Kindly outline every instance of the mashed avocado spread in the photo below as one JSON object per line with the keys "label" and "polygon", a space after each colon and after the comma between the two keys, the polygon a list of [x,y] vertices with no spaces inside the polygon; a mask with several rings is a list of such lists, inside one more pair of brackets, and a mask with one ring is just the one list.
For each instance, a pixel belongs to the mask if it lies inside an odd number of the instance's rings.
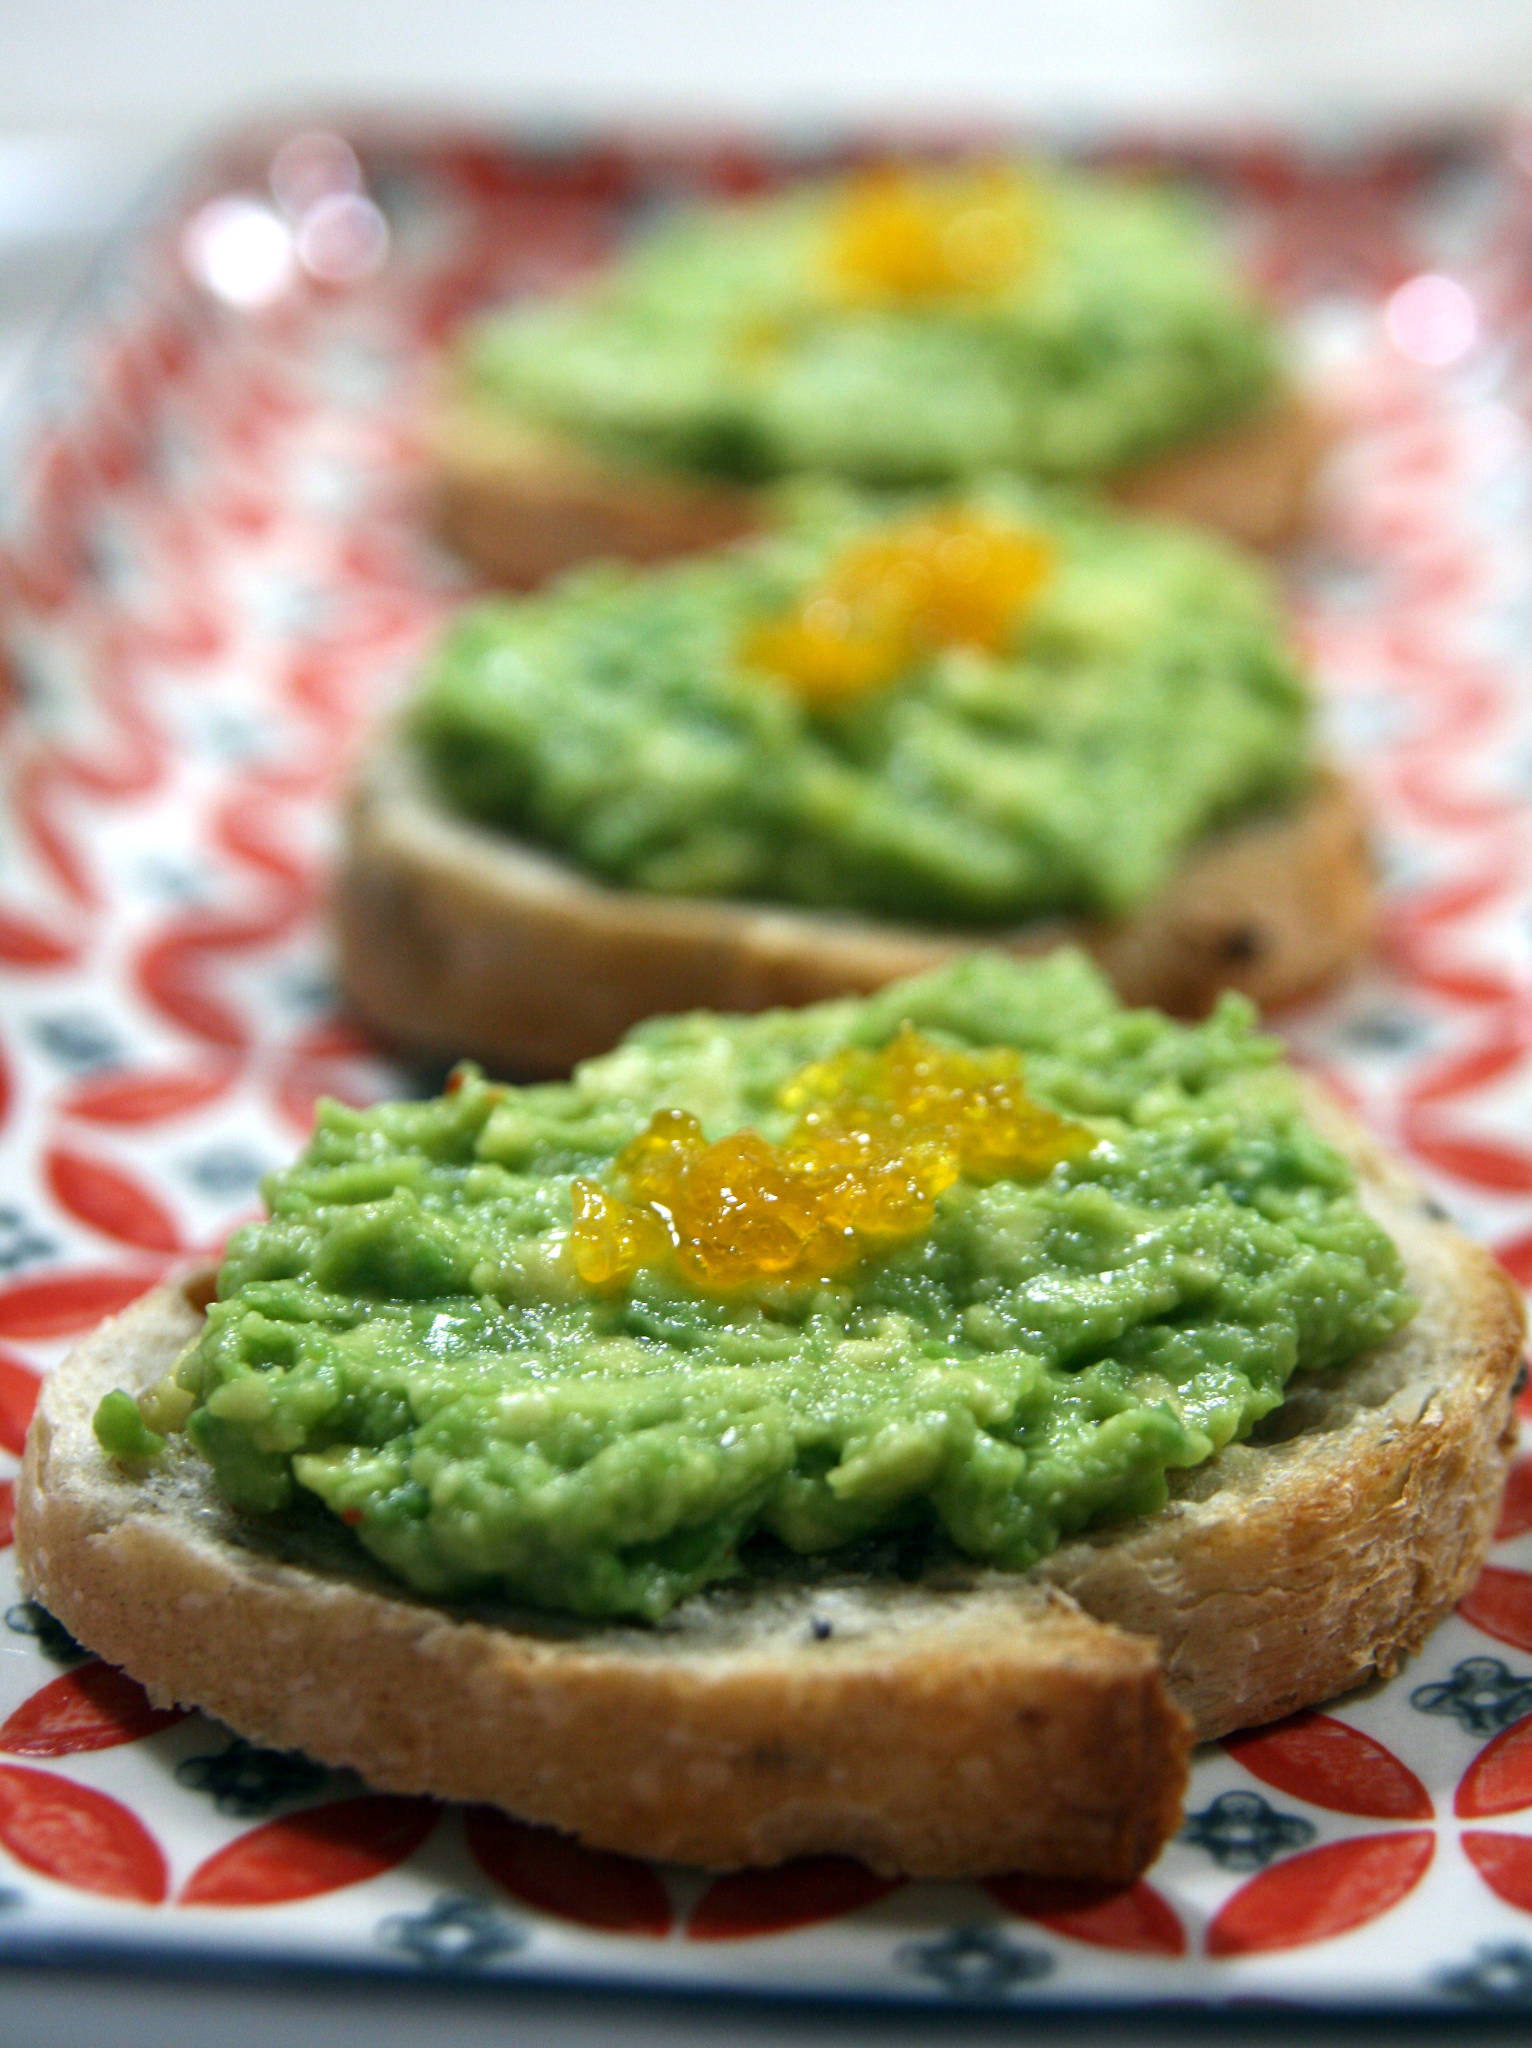
{"label": "mashed avocado spread", "polygon": [[[1310,703],[1265,573],[1212,538],[997,482],[953,502],[893,507],[822,486],[793,491],[772,534],[727,552],[646,571],[610,566],[581,570],[537,597],[480,602],[461,614],[428,661],[408,729],[443,801],[470,817],[561,853],[598,878],[649,892],[756,899],[977,927],[1059,910],[1116,915],[1152,897],[1194,841],[1235,815],[1292,798],[1308,777]],[[907,591],[919,583],[925,609],[911,617]]]}
{"label": "mashed avocado spread", "polygon": [[517,421],[575,437],[608,456],[752,482],[807,471],[881,485],[940,484],[992,468],[1079,481],[1136,463],[1259,408],[1278,383],[1269,323],[1240,287],[1195,206],[1169,191],[1037,167],[884,175],[795,189],[784,196],[681,214],[645,237],[592,287],[570,297],[517,307],[479,323],[460,345],[455,373],[464,395]]}
{"label": "mashed avocado spread", "polygon": [[[258,1517],[328,1510],[389,1570],[430,1597],[492,1595],[580,1614],[657,1618],[698,1587],[761,1569],[783,1551],[829,1551],[880,1535],[1023,1568],[1087,1525],[1152,1510],[1166,1499],[1168,1471],[1196,1465],[1278,1406],[1293,1372],[1329,1369],[1387,1336],[1412,1313],[1394,1245],[1356,1202],[1350,1168],[1300,1117],[1293,1078],[1236,997],[1193,1027],[1120,1006],[1084,959],[1065,952],[1028,965],[985,954],[877,995],[744,1019],[701,1013],[649,1023],[566,1082],[510,1088],[462,1068],[443,1097],[358,1111],[325,1103],[307,1152],[266,1184],[270,1216],[232,1238],[203,1334],[137,1409],[121,1394],[102,1403],[97,1434],[120,1457],[152,1455],[158,1429],[184,1426],[232,1504]],[[899,1100],[933,1065],[980,1145],[925,1185],[926,1213],[823,1272],[697,1274],[656,1253],[591,1278],[574,1254],[578,1187],[642,1192],[633,1142],[683,1111],[721,1159],[742,1131],[783,1155],[813,1101]],[[1026,1144],[982,1145],[997,1088],[1026,1121]],[[750,1221],[748,1196],[715,1186],[712,1235]]]}

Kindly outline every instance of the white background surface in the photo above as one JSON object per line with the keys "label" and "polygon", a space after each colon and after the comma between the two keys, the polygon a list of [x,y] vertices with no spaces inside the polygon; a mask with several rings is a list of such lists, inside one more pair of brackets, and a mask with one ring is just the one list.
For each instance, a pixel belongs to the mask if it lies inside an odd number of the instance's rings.
{"label": "white background surface", "polygon": [[906,117],[1188,124],[1227,131],[1298,122],[1342,136],[1363,127],[1487,115],[1532,92],[1532,0],[909,0],[0,0],[0,405],[108,224],[155,165],[202,132],[252,112],[385,105],[459,109],[538,121],[636,119],[748,124]]}
{"label": "white background surface", "polygon": [[208,129],[252,112],[385,105],[459,109],[541,121],[636,119],[745,124],[907,117],[1189,124],[1228,131],[1299,122],[1342,137],[1363,127],[1487,115],[1532,92],[1532,0],[957,0],[0,0],[0,404],[99,236],[155,165]]}
{"label": "white background surface", "polygon": [[987,0],[302,0],[7,0],[0,8],[0,123],[178,125],[299,96],[355,95],[606,116],[640,110],[701,117],[922,108],[1120,115],[1149,112],[1233,119],[1372,106],[1394,114],[1493,101],[1532,75],[1532,10],[1525,0]]}

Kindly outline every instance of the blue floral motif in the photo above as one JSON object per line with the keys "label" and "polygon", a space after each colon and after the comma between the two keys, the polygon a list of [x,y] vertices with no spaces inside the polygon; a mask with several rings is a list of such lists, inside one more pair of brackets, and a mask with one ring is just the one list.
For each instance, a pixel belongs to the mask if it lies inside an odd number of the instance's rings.
{"label": "blue floral motif", "polygon": [[1342,1035],[1348,1043],[1361,1049],[1382,1052],[1407,1052],[1420,1047],[1426,1035],[1426,1028],[1420,1020],[1399,1007],[1367,1011],[1351,1019],[1343,1026]]}
{"label": "blue floral motif", "polygon": [[1444,1994],[1487,2008],[1532,2008],[1532,1948],[1518,1943],[1480,1945],[1467,1965],[1439,1972],[1433,1981]]}
{"label": "blue floral motif", "polygon": [[0,1273],[13,1271],[47,1257],[58,1249],[55,1240],[30,1226],[23,1211],[11,1205],[0,1205]]}
{"label": "blue floral motif", "polygon": [[422,1913],[393,1915],[380,1922],[375,1935],[380,1943],[416,1961],[422,1968],[454,1972],[474,1972],[523,1946],[527,1937],[484,1900],[467,1895],[443,1895]]}
{"label": "blue floral motif", "polygon": [[156,854],[144,857],[138,864],[138,878],[144,890],[160,902],[174,908],[205,904],[211,897],[209,878],[203,867],[170,855]]}
{"label": "blue floral motif", "polygon": [[271,984],[272,992],[287,1010],[303,1016],[320,1016],[334,1010],[339,1002],[339,993],[333,976],[320,964],[296,964],[282,972]]}
{"label": "blue floral motif", "polygon": [[5,1626],[14,1633],[33,1637],[43,1655],[53,1662],[61,1664],[73,1664],[83,1661],[89,1653],[75,1641],[54,1617],[34,1601],[27,1600],[13,1604],[5,1611]]}
{"label": "blue floral motif", "polygon": [[1532,1674],[1515,1674],[1497,1657],[1474,1657],[1457,1662],[1448,1680],[1420,1685],[1409,1694],[1412,1706],[1424,1713],[1454,1717],[1469,1734],[1484,1735],[1497,1734],[1532,1711]]}
{"label": "blue floral motif", "polygon": [[1055,1958],[1045,1949],[1024,1945],[995,1927],[957,1926],[933,1941],[905,1944],[895,1951],[895,1962],[915,1974],[930,1978],[957,2000],[997,2001],[1022,1984],[1036,1981],[1051,1973]]}
{"label": "blue floral motif", "polygon": [[1276,1811],[1262,1795],[1237,1789],[1218,1796],[1206,1809],[1187,1817],[1178,1839],[1207,1851],[1221,1868],[1236,1872],[1252,1872],[1263,1868],[1278,1856],[1311,1843],[1317,1834],[1314,1825],[1302,1816]]}
{"label": "blue floral motif", "polygon": [[103,1018],[88,1010],[74,1010],[36,1018],[30,1027],[33,1038],[57,1063],[78,1073],[94,1072],[121,1062],[124,1049],[120,1037]]}
{"label": "blue floral motif", "polygon": [[208,1195],[218,1197],[245,1193],[255,1188],[266,1169],[265,1161],[251,1149],[236,1143],[222,1142],[211,1146],[182,1162],[182,1170],[188,1179]]}
{"label": "blue floral motif", "polygon": [[177,1783],[212,1797],[216,1811],[229,1816],[252,1817],[263,1815],[287,1800],[306,1797],[320,1790],[328,1774],[324,1768],[305,1756],[255,1747],[242,1738],[234,1738],[221,1752],[187,1757],[174,1770]]}

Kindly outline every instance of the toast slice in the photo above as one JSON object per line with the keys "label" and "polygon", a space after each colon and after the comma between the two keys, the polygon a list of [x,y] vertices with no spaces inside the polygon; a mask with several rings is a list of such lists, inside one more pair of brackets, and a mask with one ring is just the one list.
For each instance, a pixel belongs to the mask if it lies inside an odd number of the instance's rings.
{"label": "toast slice", "polygon": [[84,1343],[44,1385],[17,1492],[17,1542],[26,1585],[81,1640],[168,1700],[203,1707],[255,1742],[303,1749],[387,1789],[489,1801],[614,1850],[723,1867],[833,1851],[909,1874],[956,1875],[1010,1870],[1123,1884],[1149,1863],[1178,1819],[1190,1740],[1281,1714],[1396,1666],[1471,1583],[1490,1541],[1512,1433],[1511,1393],[1524,1329],[1521,1299],[1493,1260],[1458,1235],[1339,1111],[1317,1112],[1361,1168],[1364,1200],[1398,1241],[1421,1313],[1386,1344],[1335,1372],[1307,1376],[1255,1437],[1181,1477],[1165,1510],[1069,1544],[1026,1575],[949,1567],[914,1582],[825,1562],[693,1597],[653,1628],[428,1604],[386,1579],[328,1525],[284,1531],[235,1516],[184,1444],[142,1474],[108,1460],[90,1429],[102,1393],[156,1380],[195,1333],[212,1276],[157,1290]]}
{"label": "toast slice", "polygon": [[[763,522],[757,495],[744,486],[614,461],[499,408],[460,399],[441,402],[426,429],[435,526],[452,547],[498,583],[528,589],[579,563],[603,556],[648,563],[741,539]],[[1333,422],[1312,400],[1290,393],[1247,420],[1107,480],[1108,493],[1133,510],[1171,515],[1256,547],[1273,547],[1291,540],[1308,522],[1319,467],[1334,438]]]}
{"label": "toast slice", "polygon": [[1230,986],[1269,1006],[1321,986],[1351,964],[1366,946],[1372,915],[1371,873],[1359,804],[1341,777],[1323,773],[1296,810],[1242,822],[1203,842],[1154,901],[1122,921],[1037,919],[1010,932],[945,930],[744,902],[653,896],[602,885],[556,857],[450,812],[435,797],[413,752],[386,734],[363,765],[352,795],[334,901],[342,980],[355,1010],[390,1039],[415,1049],[478,1057],[520,1074],[554,1073],[609,1047],[642,1017],[701,1006],[742,1012],[871,990],[985,944],[1029,955],[1068,941],[1086,946],[1127,1001],[1196,1016]]}

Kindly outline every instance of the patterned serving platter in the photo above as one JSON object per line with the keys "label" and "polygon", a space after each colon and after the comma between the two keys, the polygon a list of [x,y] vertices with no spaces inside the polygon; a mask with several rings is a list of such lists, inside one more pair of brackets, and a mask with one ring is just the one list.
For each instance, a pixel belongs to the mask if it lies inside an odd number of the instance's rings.
{"label": "patterned serving platter", "polygon": [[[4,452],[0,536],[0,1532],[8,1544],[12,1473],[41,1376],[70,1341],[251,1213],[260,1174],[295,1149],[321,1092],[361,1101],[423,1079],[393,1065],[337,1008],[322,906],[337,801],[352,750],[466,580],[423,534],[416,422],[433,346],[467,309],[575,274],[678,192],[751,190],[792,166],[740,147],[601,145],[532,152],[480,134],[366,130],[354,148],[335,134],[245,136],[189,164],[127,229],[33,374]],[[1143,1883],[1111,1895],[1030,1882],[896,1886],[839,1857],[717,1879],[600,1854],[494,1813],[389,1796],[173,1711],[73,1645],[0,1568],[0,1960],[282,1966],[477,1979],[1029,2006],[1259,2003],[1473,2010],[1532,2008],[1532,1458],[1516,1466],[1491,1562],[1473,1593],[1394,1682],[1199,1755],[1184,1828]],[[1532,154],[1515,138],[1333,162],[1265,149],[1193,161],[1333,389],[1347,428],[1324,531],[1295,573],[1295,602],[1324,687],[1330,733],[1371,800],[1389,899],[1377,962],[1340,993],[1282,1021],[1294,1044],[1524,1281],[1532,1277],[1532,559],[1524,539],[1532,509]]]}

